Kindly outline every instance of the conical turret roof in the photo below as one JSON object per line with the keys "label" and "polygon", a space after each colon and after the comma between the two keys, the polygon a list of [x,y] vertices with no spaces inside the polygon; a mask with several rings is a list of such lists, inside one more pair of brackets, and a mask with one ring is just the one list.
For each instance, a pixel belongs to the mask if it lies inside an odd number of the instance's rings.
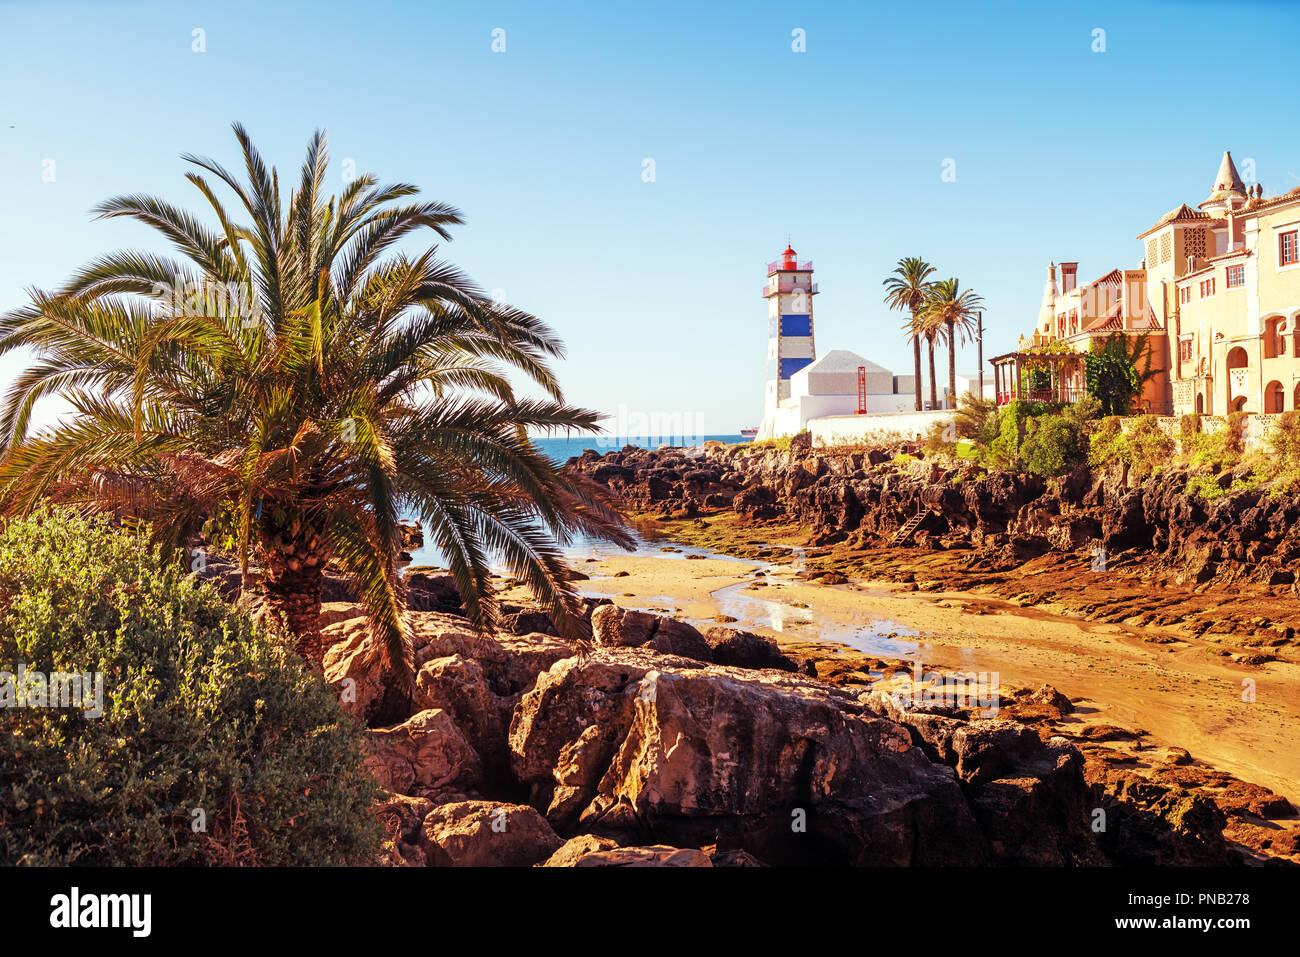
{"label": "conical turret roof", "polygon": [[1246,199],[1246,188],[1232,159],[1230,151],[1225,150],[1209,196],[1205,201],[1198,205],[1202,209],[1210,205],[1220,205],[1233,198],[1238,198],[1242,200]]}

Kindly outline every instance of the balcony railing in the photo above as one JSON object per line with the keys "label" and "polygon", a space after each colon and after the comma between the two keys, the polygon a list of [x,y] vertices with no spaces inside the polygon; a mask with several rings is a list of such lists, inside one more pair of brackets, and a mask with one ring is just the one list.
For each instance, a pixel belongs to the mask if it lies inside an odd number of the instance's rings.
{"label": "balcony railing", "polygon": [[803,285],[798,285],[792,282],[781,282],[779,283],[769,283],[763,286],[761,296],[766,298],[779,293],[793,293],[798,291],[802,291],[808,294],[818,294],[818,284],[813,283],[809,286]]}
{"label": "balcony railing", "polygon": [[1082,398],[1087,394],[1086,387],[1060,384],[1055,386],[1042,386],[1036,387],[1022,386],[1017,390],[997,392],[997,404],[1004,405],[1018,398],[1025,401],[1069,404]]}
{"label": "balcony railing", "polygon": [[800,262],[792,261],[787,265],[785,260],[779,259],[768,264],[768,274],[770,275],[776,272],[783,271],[813,271],[813,261],[808,261]]}

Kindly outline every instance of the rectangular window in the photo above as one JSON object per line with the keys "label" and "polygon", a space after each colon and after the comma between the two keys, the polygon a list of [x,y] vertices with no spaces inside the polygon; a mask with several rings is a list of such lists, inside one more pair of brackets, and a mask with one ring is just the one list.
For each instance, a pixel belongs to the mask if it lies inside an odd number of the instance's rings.
{"label": "rectangular window", "polygon": [[1188,287],[1183,287],[1179,289],[1179,303],[1184,304],[1189,303],[1191,298],[1191,289],[1189,285]]}
{"label": "rectangular window", "polygon": [[1235,265],[1227,267],[1226,274],[1226,286],[1229,288],[1240,286],[1244,284],[1244,265]]}
{"label": "rectangular window", "polygon": [[1300,247],[1297,242],[1299,232],[1294,230],[1279,235],[1279,253],[1280,265],[1288,265],[1300,262]]}
{"label": "rectangular window", "polygon": [[1199,283],[1199,290],[1200,298],[1212,297],[1215,293],[1215,284],[1216,282],[1214,278],[1210,278]]}

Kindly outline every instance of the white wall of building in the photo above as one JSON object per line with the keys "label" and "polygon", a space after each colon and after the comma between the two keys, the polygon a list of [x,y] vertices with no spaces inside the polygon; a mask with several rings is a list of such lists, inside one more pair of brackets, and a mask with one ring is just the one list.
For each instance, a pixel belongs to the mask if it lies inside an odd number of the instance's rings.
{"label": "white wall of building", "polygon": [[864,444],[870,441],[911,440],[924,436],[935,422],[949,423],[953,417],[951,412],[941,410],[926,412],[908,412],[878,415],[843,415],[823,417],[809,420],[807,426],[811,434],[813,447],[833,445],[851,445]]}

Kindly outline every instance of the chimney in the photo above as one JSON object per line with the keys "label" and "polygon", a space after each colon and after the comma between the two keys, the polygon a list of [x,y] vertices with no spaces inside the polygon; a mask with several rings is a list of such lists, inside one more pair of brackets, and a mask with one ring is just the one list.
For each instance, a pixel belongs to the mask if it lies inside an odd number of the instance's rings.
{"label": "chimney", "polygon": [[1060,264],[1061,274],[1061,295],[1069,293],[1077,287],[1077,262],[1064,262]]}

